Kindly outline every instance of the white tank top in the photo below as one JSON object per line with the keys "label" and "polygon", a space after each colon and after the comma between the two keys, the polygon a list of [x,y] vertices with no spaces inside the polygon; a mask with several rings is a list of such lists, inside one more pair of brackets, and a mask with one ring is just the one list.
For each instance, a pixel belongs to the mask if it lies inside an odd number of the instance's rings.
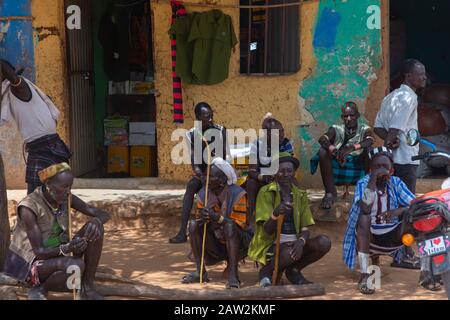
{"label": "white tank top", "polygon": [[34,87],[27,82],[32,94],[32,99],[28,102],[21,101],[14,94],[10,93],[10,102],[11,112],[17,124],[18,129],[26,143],[30,142],[47,135],[56,134],[57,123],[52,114],[50,109],[51,107],[43,100]]}

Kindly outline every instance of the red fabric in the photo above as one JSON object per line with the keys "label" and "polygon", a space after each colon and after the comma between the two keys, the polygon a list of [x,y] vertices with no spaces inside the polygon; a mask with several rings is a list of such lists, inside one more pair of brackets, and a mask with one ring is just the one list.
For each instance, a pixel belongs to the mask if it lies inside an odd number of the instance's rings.
{"label": "red fabric", "polygon": [[[173,119],[175,123],[184,123],[183,109],[182,88],[181,81],[180,77],[176,74],[176,39],[174,35],[171,41],[171,45],[172,49],[171,53],[172,59],[172,66],[173,88],[173,111],[174,109]],[[184,16],[187,14],[186,10],[183,5],[181,1],[171,0],[170,4],[172,8],[171,26],[173,25],[177,17]]]}

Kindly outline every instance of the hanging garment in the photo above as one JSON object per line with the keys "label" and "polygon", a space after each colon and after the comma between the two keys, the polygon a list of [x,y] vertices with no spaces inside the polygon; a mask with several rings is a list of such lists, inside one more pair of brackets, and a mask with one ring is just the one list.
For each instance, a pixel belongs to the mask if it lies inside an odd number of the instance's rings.
{"label": "hanging garment", "polygon": [[139,70],[146,71],[148,62],[148,58],[149,46],[147,24],[145,16],[131,16],[130,35],[130,44],[129,63],[135,66],[139,66]]}
{"label": "hanging garment", "polygon": [[192,65],[193,83],[211,85],[222,82],[228,77],[231,52],[237,43],[237,39],[235,34],[231,17],[216,9],[196,14],[193,19],[188,41],[193,42],[194,48]]}
{"label": "hanging garment", "polygon": [[[184,123],[182,92],[181,79],[178,75],[176,71],[177,61],[177,42],[176,35],[172,33],[171,38],[171,44],[172,66],[173,88],[173,106],[174,110],[173,119],[175,123]],[[171,25],[173,25],[178,17],[186,16],[186,11],[181,1],[171,0],[170,5],[171,3],[172,11]]]}

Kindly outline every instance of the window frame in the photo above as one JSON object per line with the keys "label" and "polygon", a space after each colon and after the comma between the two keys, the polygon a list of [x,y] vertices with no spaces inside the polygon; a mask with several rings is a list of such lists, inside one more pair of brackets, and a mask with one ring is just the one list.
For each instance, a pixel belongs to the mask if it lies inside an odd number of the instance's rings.
{"label": "window frame", "polygon": [[[246,71],[243,72],[240,65],[240,75],[249,77],[253,76],[260,77],[287,76],[295,74],[299,72],[301,68],[300,61],[296,71],[290,71],[284,72],[285,62],[285,42],[286,20],[286,9],[290,7],[297,7],[299,15],[299,24],[300,22],[300,13],[301,5],[304,0],[299,0],[296,2],[286,2],[286,0],[282,0],[282,3],[274,4],[269,4],[269,0],[265,0],[265,5],[239,5],[238,7],[240,11],[239,14],[244,14],[241,10],[248,10],[248,22],[247,29],[248,27],[247,46],[246,45],[247,51],[246,53],[247,61]],[[282,39],[281,53],[280,55],[281,59],[280,72],[268,72],[268,43],[267,39],[269,38],[269,10],[276,8],[282,8],[282,24],[281,29]],[[251,72],[251,61],[252,63],[250,45],[252,42],[252,24],[253,26],[252,15],[253,9],[265,9],[264,42],[264,54],[263,72],[257,72],[255,73]],[[298,40],[298,53],[300,56],[300,25],[297,26]],[[239,41],[241,41],[241,24],[239,24]],[[240,63],[242,58],[242,52],[240,58]],[[247,0],[250,4],[252,0]]]}

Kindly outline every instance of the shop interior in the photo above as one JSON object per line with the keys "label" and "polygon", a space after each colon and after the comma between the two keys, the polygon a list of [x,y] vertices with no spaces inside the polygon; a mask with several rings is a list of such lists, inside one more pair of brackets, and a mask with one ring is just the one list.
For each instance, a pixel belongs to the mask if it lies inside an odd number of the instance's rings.
{"label": "shop interior", "polygon": [[[149,0],[84,0],[76,4],[83,6],[82,12],[89,12],[90,16],[83,19],[90,28],[89,35],[77,38],[69,33],[68,58],[70,62],[71,86],[71,138],[74,155],[73,161],[77,177],[86,178],[157,177],[156,103],[155,99],[152,30],[150,4]],[[87,105],[81,99],[77,99],[79,95],[89,96],[93,100],[88,111],[77,104]],[[80,73],[84,74],[84,79],[89,81],[89,85],[77,83],[76,76]],[[95,150],[89,146],[95,138]]]}

